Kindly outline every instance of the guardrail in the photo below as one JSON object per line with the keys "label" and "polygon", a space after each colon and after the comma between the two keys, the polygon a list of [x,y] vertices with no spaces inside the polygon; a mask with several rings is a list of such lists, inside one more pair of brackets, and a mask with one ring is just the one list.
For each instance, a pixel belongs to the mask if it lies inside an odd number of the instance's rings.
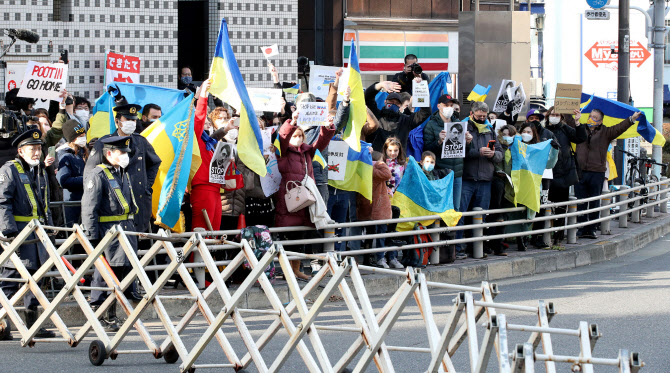
{"label": "guardrail", "polygon": [[[601,336],[597,325],[580,322],[576,329],[556,328],[548,325],[557,313],[553,303],[540,300],[536,306],[524,306],[494,302],[500,290],[496,284],[484,282],[476,287],[429,281],[420,270],[408,267],[403,272],[359,265],[355,260],[330,252],[320,255],[309,255],[285,251],[282,245],[274,244],[266,252],[255,252],[246,240],[237,243],[222,239],[223,244],[236,247],[238,252],[223,270],[219,270],[202,235],[196,231],[188,237],[171,235],[162,230],[150,237],[156,241],[140,259],[129,243],[128,235],[139,235],[114,226],[94,248],[79,227],[65,228],[43,226],[35,219],[12,240],[1,240],[0,267],[11,260],[21,277],[16,279],[3,279],[22,283],[18,292],[9,299],[0,291],[0,336],[11,336],[7,318],[16,326],[22,347],[51,342],[77,347],[92,329],[96,337],[88,347],[89,361],[97,367],[124,354],[145,354],[172,364],[181,360],[178,371],[191,372],[198,368],[227,368],[238,372],[253,364],[259,372],[277,372],[296,353],[310,372],[364,372],[373,362],[379,372],[394,372],[392,355],[419,353],[430,355],[428,367],[416,367],[416,371],[443,372],[486,372],[492,356],[496,356],[499,373],[534,372],[534,361],[544,361],[546,372],[556,372],[558,364],[570,364],[572,371],[593,372],[596,365],[617,366],[620,372],[637,372],[643,365],[638,354],[620,350],[616,358],[598,358],[592,356],[594,345]],[[428,337],[422,346],[391,346],[388,337],[410,303],[416,303]],[[376,314],[361,276],[363,272],[384,273],[402,278],[399,287]],[[34,274],[27,270],[16,253],[20,246],[30,240],[38,240],[50,257]],[[290,257],[325,260],[325,266],[301,289],[289,263]],[[129,260],[132,269],[124,279],[117,278],[102,255],[105,249],[117,241]],[[17,302],[28,291],[33,291],[44,311],[30,328],[19,317]],[[212,277],[212,282],[203,292],[198,289],[183,261],[191,253],[197,253]],[[354,324],[334,324],[328,314],[322,315],[326,302],[336,290],[342,297]],[[63,322],[57,312],[72,295],[87,321],[76,333]],[[335,356],[320,336],[321,332],[353,333],[358,336],[343,355]],[[289,302],[283,303],[265,273],[268,265],[276,260],[282,269],[290,291]],[[117,332],[107,335],[98,318],[116,303],[120,304],[127,318]],[[238,307],[241,300],[255,283],[259,284],[272,309],[245,309]],[[457,291],[453,306],[444,316],[431,306],[431,296],[429,288]],[[42,292],[39,283],[53,268],[66,283],[50,301]],[[580,352],[578,356],[560,355],[556,351],[565,349],[551,342],[554,335],[573,335]],[[196,334],[197,341],[190,350],[183,340],[198,311],[207,323],[207,330]],[[273,323],[255,340],[244,319],[249,315],[269,317]],[[506,310],[527,312],[538,315],[538,322],[533,325],[513,324],[500,312]],[[165,269],[152,281],[147,274],[149,262],[160,252],[165,252],[169,259]],[[66,264],[66,253],[76,244],[82,245],[88,257],[77,269]],[[169,315],[163,303],[167,298],[193,302],[184,316]],[[146,345],[146,349],[124,350],[118,348],[134,327]],[[111,293],[95,312],[86,301],[83,292],[94,289]],[[251,269],[237,289],[230,289],[225,282],[245,261]],[[222,350],[215,364],[198,364],[198,359],[211,343],[217,343]],[[94,267],[101,273],[105,286],[95,288],[84,286],[79,280]],[[132,305],[123,293],[136,279],[146,291],[142,300]],[[189,295],[174,295],[163,291],[168,279],[177,275],[186,287]],[[147,330],[139,317],[151,307],[158,315],[162,326]],[[51,319],[61,337],[36,339],[37,330],[46,326],[47,319]],[[278,354],[262,354],[263,350],[274,337],[280,335],[283,347]],[[56,248],[46,230],[67,231],[68,237]],[[459,349],[467,349],[468,360],[457,368],[451,358]],[[223,300],[223,307],[213,310],[209,302],[215,293]],[[512,341],[508,331],[521,338],[510,353]],[[305,299],[318,289],[315,299],[310,308]],[[224,333],[222,326],[227,323],[236,333]],[[234,347],[231,338],[238,338],[244,348]]]}

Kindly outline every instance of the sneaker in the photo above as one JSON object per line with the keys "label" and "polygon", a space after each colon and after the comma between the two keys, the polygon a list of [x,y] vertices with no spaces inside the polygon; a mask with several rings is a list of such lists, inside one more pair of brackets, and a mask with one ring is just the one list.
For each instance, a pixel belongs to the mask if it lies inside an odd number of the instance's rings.
{"label": "sneaker", "polygon": [[118,324],[113,320],[109,320],[104,318],[99,320],[101,321],[100,322],[106,332],[117,332],[120,328]]}
{"label": "sneaker", "polygon": [[456,255],[456,260],[463,260],[468,258],[467,254],[461,252],[457,252]]}
{"label": "sneaker", "polygon": [[590,239],[596,239],[598,238],[594,232],[585,232],[585,233],[580,236],[580,237]]}
{"label": "sneaker", "polygon": [[375,264],[378,268],[379,267],[387,269],[389,268],[389,265],[387,263],[385,258],[384,258],[377,260]]}
{"label": "sneaker", "polygon": [[311,269],[313,274],[315,274],[321,270],[322,269],[322,265],[320,264],[319,260],[312,260],[310,263]]}
{"label": "sneaker", "polygon": [[391,266],[396,269],[403,269],[404,267],[396,258],[394,258],[389,261],[390,266]]}

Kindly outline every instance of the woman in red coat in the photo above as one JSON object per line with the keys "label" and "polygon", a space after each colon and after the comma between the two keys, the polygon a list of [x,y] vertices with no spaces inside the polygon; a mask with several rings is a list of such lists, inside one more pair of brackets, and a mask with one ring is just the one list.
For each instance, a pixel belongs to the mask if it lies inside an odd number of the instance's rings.
{"label": "woman in red coat", "polygon": [[[286,185],[289,181],[302,182],[307,169],[308,177],[314,178],[312,166],[312,160],[317,149],[321,151],[328,145],[336,130],[333,124],[333,117],[329,117],[329,125],[321,127],[319,137],[312,146],[304,142],[304,131],[296,125],[299,112],[295,111],[292,119],[287,121],[280,127],[278,135],[280,144],[280,156],[278,160],[278,169],[282,176],[279,190],[276,194],[276,208],[275,227],[298,226],[313,226],[309,214],[309,209],[305,208],[292,213],[288,212],[285,201]],[[299,279],[308,280],[308,276],[300,271],[300,260],[290,261],[294,272]],[[282,233],[282,240],[293,240],[302,238],[305,232]],[[304,251],[304,247],[296,247],[297,250]],[[318,194],[315,198],[321,198]]]}

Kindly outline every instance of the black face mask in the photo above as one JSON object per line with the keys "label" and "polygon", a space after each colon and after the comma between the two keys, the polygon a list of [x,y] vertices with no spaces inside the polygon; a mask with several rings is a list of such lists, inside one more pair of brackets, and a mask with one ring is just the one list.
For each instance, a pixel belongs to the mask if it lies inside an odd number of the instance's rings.
{"label": "black face mask", "polygon": [[454,111],[453,113],[453,117],[460,118],[460,111]]}
{"label": "black face mask", "polygon": [[484,124],[486,123],[486,119],[482,120],[477,119],[475,118],[471,118],[473,122],[477,123],[478,124]]}

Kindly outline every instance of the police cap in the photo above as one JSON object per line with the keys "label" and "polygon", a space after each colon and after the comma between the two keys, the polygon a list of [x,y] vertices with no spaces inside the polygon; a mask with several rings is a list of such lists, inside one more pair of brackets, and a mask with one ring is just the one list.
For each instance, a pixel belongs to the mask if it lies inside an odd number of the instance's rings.
{"label": "police cap", "polygon": [[131,118],[135,119],[138,118],[138,114],[141,110],[142,106],[134,104],[126,104],[122,105],[116,106],[114,110],[116,111],[116,117],[123,116],[127,118]]}
{"label": "police cap", "polygon": [[110,136],[99,140],[103,145],[103,149],[117,149],[123,152],[130,152],[130,148],[131,136]]}
{"label": "police cap", "polygon": [[15,137],[15,138],[12,142],[12,146],[19,148],[25,145],[32,145],[37,144],[42,145],[43,143],[41,139],[42,134],[40,130],[36,128],[31,128],[26,131],[22,133]]}

